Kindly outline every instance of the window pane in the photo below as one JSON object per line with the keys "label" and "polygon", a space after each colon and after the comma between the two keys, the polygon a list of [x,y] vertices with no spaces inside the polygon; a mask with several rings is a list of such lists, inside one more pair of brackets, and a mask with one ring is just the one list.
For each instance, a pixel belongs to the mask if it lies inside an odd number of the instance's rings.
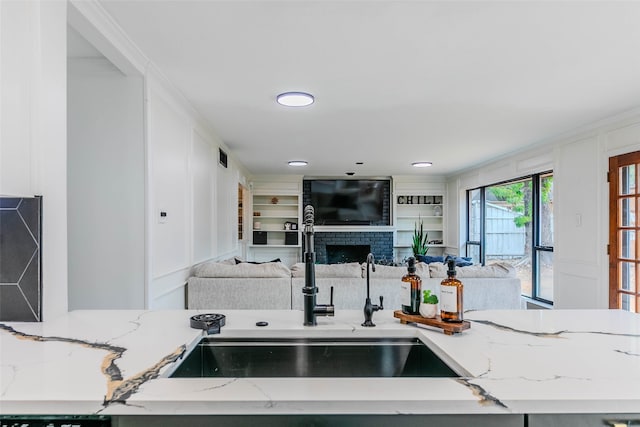
{"label": "window pane", "polygon": [[485,207],[486,211],[485,226],[485,263],[497,260],[513,264],[521,281],[523,294],[532,295],[531,247],[532,241],[531,215],[532,209],[532,192],[531,179],[488,187],[485,194]]}
{"label": "window pane", "polygon": [[480,203],[481,199],[480,195],[481,193],[480,189],[477,189],[469,191],[469,204],[468,208],[469,232],[468,240],[473,241],[480,241],[481,231],[481,226],[480,228],[481,220],[481,207]]}
{"label": "window pane", "polygon": [[619,210],[619,225],[622,227],[635,227],[635,217],[636,207],[635,198],[623,198],[619,200],[618,212]]}
{"label": "window pane", "polygon": [[619,230],[619,258],[630,259],[635,259],[635,230]]}
{"label": "window pane", "polygon": [[550,301],[553,301],[553,252],[547,251],[537,251],[538,256],[537,260],[538,274],[538,281],[539,285],[538,292],[538,296],[543,299]]}
{"label": "window pane", "polygon": [[621,300],[621,309],[628,311],[635,312],[636,312],[636,300],[635,296],[630,295],[626,294],[620,294]]}
{"label": "window pane", "polygon": [[635,268],[636,264],[632,262],[619,262],[619,283],[620,289],[635,292],[636,286],[636,270]]}
{"label": "window pane", "polygon": [[619,185],[620,195],[636,194],[636,169],[635,165],[622,166],[624,167],[619,168]]}
{"label": "window pane", "polygon": [[480,245],[476,244],[467,244],[466,256],[472,258],[473,263],[478,264],[476,263],[480,263]]}
{"label": "window pane", "polygon": [[553,246],[554,242],[553,215],[553,175],[547,175],[540,178],[540,218],[539,222],[540,226],[540,245],[545,246]]}

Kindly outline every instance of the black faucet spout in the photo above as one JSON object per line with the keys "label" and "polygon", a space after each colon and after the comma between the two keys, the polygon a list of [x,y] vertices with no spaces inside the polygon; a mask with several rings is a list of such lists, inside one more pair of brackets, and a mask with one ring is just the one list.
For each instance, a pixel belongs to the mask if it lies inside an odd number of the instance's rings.
{"label": "black faucet spout", "polygon": [[317,326],[316,316],[334,316],[333,293],[333,287],[331,287],[331,298],[329,304],[316,304],[316,294],[319,292],[315,282],[315,258],[313,238],[314,234],[314,210],[311,205],[307,205],[304,210],[305,236],[305,251],[304,255],[305,265],[305,285],[302,290],[304,301],[304,326]]}
{"label": "black faucet spout", "polygon": [[367,256],[367,270],[366,279],[367,295],[364,308],[364,312],[365,320],[361,325],[367,327],[372,327],[376,326],[372,321],[372,316],[375,311],[383,310],[383,298],[384,297],[380,296],[380,304],[376,305],[371,303],[370,292],[370,270],[375,272],[375,259],[373,254],[369,253]]}

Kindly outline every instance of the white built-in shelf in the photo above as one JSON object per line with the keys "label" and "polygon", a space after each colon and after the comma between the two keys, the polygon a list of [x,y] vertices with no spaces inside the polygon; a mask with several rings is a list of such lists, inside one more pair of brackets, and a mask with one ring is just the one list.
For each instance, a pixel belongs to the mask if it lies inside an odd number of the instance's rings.
{"label": "white built-in shelf", "polygon": [[[265,193],[263,189],[254,193],[252,200],[252,213],[260,212],[260,215],[253,215],[252,218],[253,223],[260,223],[260,228],[253,228],[253,237],[259,234],[261,239],[266,238],[266,244],[255,244],[251,242],[250,246],[253,252],[257,251],[277,249],[280,253],[285,249],[289,249],[291,252],[298,251],[301,246],[299,229],[291,230],[287,230],[284,226],[287,222],[296,224],[300,223],[301,210],[299,205],[301,198],[299,194],[282,194],[278,191]],[[289,241],[296,244],[284,244]],[[278,203],[271,202],[277,199]],[[295,235],[286,233],[296,233]],[[287,239],[291,236],[291,240]]]}
{"label": "white built-in shelf", "polygon": [[[394,249],[396,249],[396,256],[400,253],[404,254],[411,249],[412,236],[417,226],[421,220],[423,226],[423,231],[428,234],[428,240],[436,240],[443,241],[446,229],[446,220],[444,216],[445,202],[445,198],[443,193],[435,194],[422,193],[416,194],[419,190],[415,189],[407,193],[397,192],[394,197],[394,222],[396,229],[394,235]],[[441,252],[440,248],[445,248],[445,244],[431,244],[427,246],[438,250],[433,251],[437,254]],[[421,203],[425,198],[436,199],[440,203]],[[413,197],[413,203],[398,203],[399,199],[407,200],[408,197]]]}

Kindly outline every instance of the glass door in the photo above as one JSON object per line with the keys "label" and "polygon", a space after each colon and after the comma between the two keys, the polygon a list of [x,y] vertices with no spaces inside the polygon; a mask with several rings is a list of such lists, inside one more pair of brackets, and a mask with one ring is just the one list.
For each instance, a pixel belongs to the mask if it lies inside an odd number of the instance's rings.
{"label": "glass door", "polygon": [[640,227],[637,214],[640,198],[638,183],[638,172],[640,165],[640,151],[610,158],[609,179],[610,184],[609,233],[609,307],[638,313],[640,300],[637,285],[638,279],[638,267],[640,263],[640,254],[637,237]]}

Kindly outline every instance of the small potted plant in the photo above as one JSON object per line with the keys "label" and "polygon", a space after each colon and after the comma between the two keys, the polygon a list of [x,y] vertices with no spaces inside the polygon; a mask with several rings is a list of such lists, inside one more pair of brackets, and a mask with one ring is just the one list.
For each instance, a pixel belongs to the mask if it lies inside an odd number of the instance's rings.
{"label": "small potted plant", "polygon": [[412,249],[415,257],[417,261],[424,261],[424,257],[427,253],[429,249],[428,242],[428,233],[424,232],[423,220],[419,219],[419,222],[414,225],[414,232],[412,240]]}
{"label": "small potted plant", "polygon": [[431,290],[423,290],[423,299],[419,307],[419,311],[421,315],[426,318],[435,318],[437,314],[437,309],[438,299],[437,295],[431,293]]}

